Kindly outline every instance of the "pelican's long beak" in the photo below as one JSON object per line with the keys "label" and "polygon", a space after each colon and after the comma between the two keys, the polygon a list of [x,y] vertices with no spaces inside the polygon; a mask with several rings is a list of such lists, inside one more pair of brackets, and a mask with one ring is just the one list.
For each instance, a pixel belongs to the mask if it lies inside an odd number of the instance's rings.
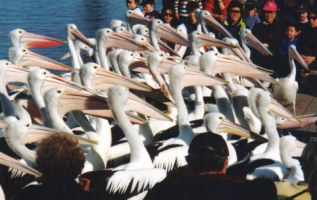
{"label": "pelican's long beak", "polygon": [[[23,143],[25,144],[30,143],[37,143],[41,141],[43,139],[47,137],[52,134],[58,134],[62,133],[54,129],[45,127],[44,126],[32,125],[29,129],[27,134],[26,135],[23,139]],[[70,137],[77,139],[81,144],[95,145],[99,143],[98,141],[92,140],[82,137],[77,136],[72,134],[64,133],[66,134]]]}
{"label": "pelican's long beak", "polygon": [[[110,109],[107,103],[107,99],[104,97],[100,96],[96,94],[85,92],[87,91],[73,90],[57,90],[58,93],[63,93],[60,95],[59,102],[59,108],[58,106],[59,115],[62,117],[67,113],[71,111],[96,110],[110,110]],[[105,112],[104,118],[112,118],[112,115],[106,115],[106,113]]]}
{"label": "pelican's long beak", "polygon": [[[158,69],[160,73],[160,74],[164,74],[168,73],[169,69],[174,66],[174,65],[178,63],[172,60],[169,60],[170,57],[167,56],[163,58],[159,64]],[[139,62],[135,63],[137,64],[130,65],[130,69],[135,72],[140,73],[150,73],[150,71],[147,67],[146,65],[142,65],[138,64],[143,61],[141,61]]]}
{"label": "pelican's long beak", "polygon": [[[59,114],[60,116],[64,116],[67,112],[73,111],[75,110],[83,112],[84,114],[107,119],[113,118],[112,112],[111,111],[108,105],[107,100],[105,97],[99,96],[95,94],[77,91],[76,90],[73,90],[69,91],[64,91],[64,93],[60,96],[59,103]],[[134,115],[129,115],[128,113],[130,121],[134,123],[141,124],[147,123],[146,122],[146,121]],[[135,111],[133,108],[130,110]],[[137,108],[136,111],[138,110]]]}
{"label": "pelican's long beak", "polygon": [[196,43],[196,47],[199,48],[206,46],[210,46],[224,48],[237,48],[238,46],[231,44],[228,43],[218,39],[212,37],[206,34],[199,32],[196,33],[200,35],[197,38]]}
{"label": "pelican's long beak", "polygon": [[59,46],[64,44],[65,42],[62,41],[54,38],[28,32],[25,32],[21,35],[20,40],[20,45],[26,48],[49,48]]}
{"label": "pelican's long beak", "polygon": [[81,90],[89,92],[94,93],[94,91],[87,88],[72,81],[67,80],[61,77],[51,74],[47,76],[41,88],[42,93],[44,94],[46,91],[56,87],[62,87],[67,89],[68,90]]}
{"label": "pelican's long beak", "polygon": [[283,123],[277,124],[277,127],[283,129],[289,129],[302,128],[308,125],[310,125],[314,123],[316,123],[317,119],[317,114],[316,113],[312,114],[299,116],[296,116],[296,118],[298,121],[286,119]]}
{"label": "pelican's long beak", "polygon": [[41,67],[47,69],[61,71],[68,71],[72,70],[72,68],[61,63],[46,57],[40,55],[30,51],[26,49],[22,49],[25,53],[24,55],[17,65],[20,67],[31,66],[36,66]]}
{"label": "pelican's long beak", "polygon": [[71,30],[71,33],[74,38],[82,42],[88,46],[92,48],[96,45],[94,44],[85,36],[76,28],[75,28]]}
{"label": "pelican's long beak", "polygon": [[[5,85],[10,82],[14,82],[27,83],[27,78],[30,71],[26,69],[18,67],[14,66],[16,65],[11,64],[6,70],[7,71],[1,70],[3,72],[0,73],[5,73],[5,74],[4,81],[3,79]],[[0,68],[1,69],[1,66]]]}
{"label": "pelican's long beak", "polygon": [[223,54],[218,54],[218,57],[215,63],[212,74],[225,73],[227,72],[239,75],[258,79],[266,81],[272,83],[276,81],[269,75],[269,71],[249,63],[240,60],[229,56],[221,55]]}
{"label": "pelican's long beak", "polygon": [[184,87],[193,86],[214,86],[219,85],[227,83],[223,80],[207,74],[201,71],[193,69],[186,69],[185,78],[184,76],[183,81],[182,83]]}
{"label": "pelican's long beak", "polygon": [[131,37],[124,34],[122,34],[113,32],[107,36],[106,45],[105,43],[105,48],[109,48],[112,47],[116,48],[120,48],[133,51],[155,51],[155,48],[147,41],[146,37],[139,35],[134,35]]}
{"label": "pelican's long beak", "polygon": [[209,14],[209,16],[207,13],[203,16],[205,21],[206,25],[211,27],[215,29],[219,32],[225,37],[229,37],[231,38],[233,37],[219,22]]}
{"label": "pelican's long beak", "polygon": [[271,102],[269,106],[269,110],[275,114],[275,115],[280,116],[286,118],[290,120],[298,121],[288,110],[273,98],[271,98]]}
{"label": "pelican's long beak", "polygon": [[131,24],[132,27],[135,24],[142,24],[148,27],[150,26],[151,21],[147,18],[146,18],[143,16],[131,10],[128,10],[126,14],[127,21]]}
{"label": "pelican's long beak", "polygon": [[224,133],[228,133],[236,135],[243,137],[251,138],[257,140],[265,142],[267,142],[267,139],[263,137],[262,136],[252,132],[244,128],[239,125],[232,122],[226,119],[225,120],[221,122],[217,129],[217,131]]}
{"label": "pelican's long beak", "polygon": [[261,53],[262,54],[267,56],[268,55],[272,56],[273,54],[268,48],[253,35],[251,31],[245,31],[244,37],[245,37],[246,44],[251,47],[255,49]]}
{"label": "pelican's long beak", "polygon": [[305,70],[309,71],[309,68],[307,64],[299,53],[296,48],[296,46],[292,45],[289,48],[289,55],[291,58],[296,60]]}
{"label": "pelican's long beak", "polygon": [[163,112],[153,106],[142,99],[131,93],[129,93],[129,98],[126,106],[125,107],[125,111],[134,111],[141,114],[145,116],[148,116],[157,119],[167,121],[172,121],[172,119],[167,115]]}
{"label": "pelican's long beak", "polygon": [[172,27],[168,24],[162,24],[158,26],[157,26],[156,30],[154,30],[158,35],[158,37],[166,40],[170,42],[184,46],[189,46],[189,42],[187,38],[183,37],[182,35],[178,33],[176,29]]}
{"label": "pelican's long beak", "polygon": [[145,85],[127,77],[120,75],[116,73],[111,72],[101,68],[99,68],[96,72],[96,73],[93,79],[92,78],[92,83],[95,89],[101,89],[105,90],[108,89],[114,85],[121,85],[127,88],[131,89],[144,91],[148,91],[148,92],[152,90],[149,86]]}
{"label": "pelican's long beak", "polygon": [[10,167],[28,174],[38,177],[42,176],[42,174],[38,171],[27,165],[5,154],[1,152],[0,153],[0,164],[5,166]]}

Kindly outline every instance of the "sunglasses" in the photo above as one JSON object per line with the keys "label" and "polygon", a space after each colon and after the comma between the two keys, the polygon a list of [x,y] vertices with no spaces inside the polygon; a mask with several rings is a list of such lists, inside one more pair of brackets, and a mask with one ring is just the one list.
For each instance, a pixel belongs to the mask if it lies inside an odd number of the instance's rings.
{"label": "sunglasses", "polygon": [[238,10],[232,10],[229,12],[234,13],[240,13],[242,11]]}
{"label": "sunglasses", "polygon": [[173,17],[173,15],[168,13],[164,13],[164,17],[165,16]]}
{"label": "sunglasses", "polygon": [[309,16],[308,19],[311,20],[316,20],[316,16]]}

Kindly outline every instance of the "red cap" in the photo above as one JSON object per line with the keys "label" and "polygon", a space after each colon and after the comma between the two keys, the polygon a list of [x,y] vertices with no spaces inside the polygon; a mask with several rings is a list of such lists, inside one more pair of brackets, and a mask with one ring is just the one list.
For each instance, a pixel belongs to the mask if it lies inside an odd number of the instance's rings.
{"label": "red cap", "polygon": [[276,12],[277,10],[277,4],[273,1],[269,1],[265,3],[263,7],[264,12],[265,11],[269,11]]}

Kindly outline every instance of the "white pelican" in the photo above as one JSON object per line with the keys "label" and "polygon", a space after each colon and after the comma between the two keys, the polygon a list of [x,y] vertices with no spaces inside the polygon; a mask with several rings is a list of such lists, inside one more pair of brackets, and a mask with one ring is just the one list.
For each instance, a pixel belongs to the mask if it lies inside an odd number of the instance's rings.
{"label": "white pelican", "polygon": [[[162,181],[166,176],[166,171],[162,169],[155,169],[151,159],[148,153],[133,127],[126,114],[123,106],[127,104],[129,95],[127,90],[126,90],[121,86],[114,86],[109,89],[109,104],[114,117],[116,121],[122,129],[128,141],[131,150],[129,163],[115,168],[110,172],[105,171],[103,172],[90,172],[81,176],[89,179],[94,182],[98,179],[107,177],[106,184],[102,190],[96,188],[96,192],[109,193],[109,195],[126,195],[124,196],[134,195],[154,187],[154,185]],[[97,175],[100,177],[93,177]],[[101,181],[105,183],[105,180]]]}
{"label": "white pelican", "polygon": [[290,45],[289,50],[289,63],[291,70],[288,76],[281,78],[276,79],[276,80],[273,84],[273,95],[275,99],[276,99],[284,105],[294,104],[293,105],[293,111],[295,116],[296,93],[297,95],[298,88],[298,84],[296,80],[295,81],[296,75],[296,67],[294,61],[294,59],[298,61],[301,65],[308,69],[307,65],[304,61],[300,54],[297,51],[295,46],[294,45]]}
{"label": "white pelican", "polygon": [[49,58],[42,56],[31,51],[25,48],[21,48],[11,47],[9,51],[9,56],[12,63],[20,67],[31,66],[35,66],[53,70],[64,71],[68,71],[72,70],[70,67]]}
{"label": "white pelican", "polygon": [[49,37],[41,35],[28,32],[22,29],[13,29],[9,34],[9,36],[11,40],[11,42],[14,47],[29,48],[49,48],[59,46],[65,43],[66,42]]}
{"label": "white pelican", "polygon": [[288,181],[295,185],[299,185],[302,182],[304,182],[304,174],[301,168],[301,166],[300,162],[296,159],[292,158],[292,155],[296,147],[296,139],[294,136],[288,135],[283,137],[282,137],[280,141],[280,150],[281,158],[283,162],[291,171],[292,172],[288,175],[287,180]]}

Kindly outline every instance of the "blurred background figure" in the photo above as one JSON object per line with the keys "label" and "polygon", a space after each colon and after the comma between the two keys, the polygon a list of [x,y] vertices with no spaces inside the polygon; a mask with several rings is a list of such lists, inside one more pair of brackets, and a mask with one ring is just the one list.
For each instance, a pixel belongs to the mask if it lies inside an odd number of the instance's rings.
{"label": "blurred background figure", "polygon": [[180,24],[183,23],[184,23],[190,20],[190,15],[188,14],[187,7],[189,2],[196,2],[198,6],[198,8],[202,9],[202,4],[201,0],[175,0],[174,6],[175,12],[176,20],[178,20]]}
{"label": "blurred background figure", "polygon": [[160,18],[160,14],[159,12],[155,10],[155,0],[143,0],[141,4],[143,7],[143,13],[145,17],[151,19],[151,20],[154,19]]}
{"label": "blurred background figure", "polygon": [[227,8],[229,5],[231,1],[232,0],[204,0],[203,2],[203,6],[204,10],[205,10],[209,11],[212,16],[220,22],[223,23],[227,17]]}
{"label": "blurred background figure", "polygon": [[243,5],[238,1],[232,1],[229,5],[227,9],[228,17],[224,22],[224,26],[231,34],[234,37],[240,42],[240,36],[241,30],[242,30],[246,29],[246,25],[242,19]]}
{"label": "blurred background figure", "polygon": [[143,15],[143,14],[139,7],[138,8],[139,2],[139,0],[126,0],[126,4],[128,9],[133,11],[141,15]]}
{"label": "blurred background figure", "polygon": [[189,34],[194,31],[197,30],[197,23],[198,25],[197,19],[195,13],[196,9],[200,8],[199,7],[199,4],[197,2],[193,1],[189,1],[186,8],[187,15],[189,16],[188,20],[184,22],[185,25],[187,29],[187,33]]}
{"label": "blurred background figure", "polygon": [[176,22],[174,9],[171,7],[163,7],[162,11],[161,12],[161,19],[164,23],[168,23],[169,24],[173,27],[176,28],[177,26],[177,22]]}
{"label": "blurred background figure", "polygon": [[308,31],[306,30],[309,29],[309,26],[308,13],[310,9],[309,5],[305,3],[303,3],[299,5],[296,11],[297,11],[297,15],[298,13],[296,20],[299,23],[299,27],[302,32]]}
{"label": "blurred background figure", "polygon": [[244,15],[243,19],[248,29],[252,30],[255,24],[261,23],[261,21],[257,13],[255,2],[252,0],[250,0],[246,2],[244,6]]}

